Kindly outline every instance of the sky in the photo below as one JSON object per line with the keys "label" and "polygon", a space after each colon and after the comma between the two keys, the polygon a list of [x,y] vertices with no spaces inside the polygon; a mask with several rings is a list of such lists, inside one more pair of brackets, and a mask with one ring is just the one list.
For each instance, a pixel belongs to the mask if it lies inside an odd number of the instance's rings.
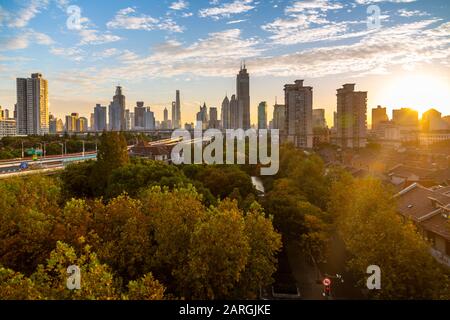
{"label": "sky", "polygon": [[313,87],[314,96],[313,107],[326,109],[326,116],[330,127],[336,106],[336,89],[347,83],[356,83],[356,90],[368,92],[368,120],[370,124],[370,109],[380,105],[387,107],[390,117],[392,108],[411,107],[421,112],[433,107],[446,115],[450,113],[450,5],[447,0],[302,0],[141,0],[137,1],[83,0],[0,0],[0,105],[12,110],[16,99],[15,79],[39,72],[49,81],[50,112],[60,118],[74,111],[88,117],[96,103],[109,105],[117,84],[123,86],[128,108],[133,109],[137,101],[142,101],[154,111],[158,121],[162,119],[165,106],[169,111],[177,89],[181,90],[182,122],[193,122],[200,105],[206,102],[207,106],[220,106],[224,96],[235,94],[236,76],[244,59],[250,76],[251,115],[252,123],[256,123],[258,102],[267,101],[270,120],[274,102],[284,103],[283,85],[304,78],[304,84]]}

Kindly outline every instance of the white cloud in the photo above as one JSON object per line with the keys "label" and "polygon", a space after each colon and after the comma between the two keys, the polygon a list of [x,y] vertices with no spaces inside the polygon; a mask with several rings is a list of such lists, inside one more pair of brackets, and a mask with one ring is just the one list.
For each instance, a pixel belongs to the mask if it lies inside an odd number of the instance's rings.
{"label": "white cloud", "polygon": [[50,53],[57,56],[61,56],[68,59],[76,61],[80,61],[84,59],[85,52],[81,49],[76,47],[69,48],[53,47],[50,49]]}
{"label": "white cloud", "polygon": [[120,54],[120,50],[119,50],[115,48],[109,48],[100,52],[96,52],[92,55],[95,57],[100,58],[109,58],[117,55]]}
{"label": "white cloud", "polygon": [[184,12],[182,15],[183,18],[185,18],[193,16],[193,13],[191,12]]}
{"label": "white cloud", "polygon": [[408,3],[417,1],[415,0],[356,0],[356,3],[360,4],[365,5],[373,3],[385,2],[400,3]]}
{"label": "white cloud", "polygon": [[399,9],[398,12],[400,16],[405,17],[423,16],[425,16],[430,15],[426,12],[420,11],[419,10],[415,10]]}
{"label": "white cloud", "polygon": [[189,4],[187,1],[183,0],[179,0],[177,1],[172,3],[169,8],[173,10],[182,10],[188,8]]}
{"label": "white cloud", "polygon": [[43,33],[37,32],[31,29],[26,30],[12,37],[8,37],[0,38],[0,50],[15,50],[28,48],[33,43],[41,45],[50,45],[55,42],[47,35]]}
{"label": "white cloud", "polygon": [[137,15],[135,8],[127,7],[129,8],[122,9],[118,11],[113,20],[112,20],[107,23],[107,27],[111,29],[145,30],[149,31],[154,30],[164,30],[172,32],[182,32],[183,28],[177,25],[172,19],[168,18],[161,19],[155,18],[145,14]]}
{"label": "white cloud", "polygon": [[[22,8],[15,13],[14,14],[6,12],[7,11],[3,10],[3,14],[0,14],[7,22],[8,27],[15,28],[22,28],[28,25],[29,21],[31,20],[44,9],[47,7],[49,0],[31,0],[28,6]],[[0,11],[2,10],[0,7]]]}
{"label": "white cloud", "polygon": [[251,10],[255,8],[253,0],[234,0],[233,2],[225,3],[220,6],[207,8],[199,10],[199,17],[211,17],[215,19],[225,18],[235,14],[243,13]]}
{"label": "white cloud", "polygon": [[105,33],[101,33],[97,30],[91,29],[83,29],[79,31],[79,33],[81,37],[80,45],[95,45],[109,43],[121,40],[121,37],[112,34],[107,32]]}
{"label": "white cloud", "polygon": [[287,7],[285,11],[287,13],[296,13],[303,12],[306,10],[310,10],[315,9],[323,11],[340,9],[344,6],[340,3],[335,1],[323,0],[307,0],[305,1],[297,1],[292,4],[292,5]]}
{"label": "white cloud", "polygon": [[229,21],[225,24],[231,25],[229,24],[236,24],[247,21],[247,19],[239,19],[241,20],[235,20]]}

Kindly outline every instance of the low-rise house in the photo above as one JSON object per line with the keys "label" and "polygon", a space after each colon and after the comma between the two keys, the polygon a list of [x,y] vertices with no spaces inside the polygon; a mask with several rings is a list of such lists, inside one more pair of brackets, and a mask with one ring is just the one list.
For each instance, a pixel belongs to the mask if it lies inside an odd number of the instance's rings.
{"label": "low-rise house", "polygon": [[406,219],[411,219],[417,227],[420,233],[431,242],[432,246],[431,253],[438,261],[450,267],[450,187],[443,187],[427,188],[417,183],[414,183],[409,186],[398,193],[394,196],[398,201],[398,212]]}

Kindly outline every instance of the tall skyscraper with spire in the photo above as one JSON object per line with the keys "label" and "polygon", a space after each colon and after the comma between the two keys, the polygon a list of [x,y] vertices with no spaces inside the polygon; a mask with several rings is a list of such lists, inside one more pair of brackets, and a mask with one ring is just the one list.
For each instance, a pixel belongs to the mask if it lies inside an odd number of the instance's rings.
{"label": "tall skyscraper with spire", "polygon": [[238,127],[245,130],[250,128],[250,90],[249,75],[246,68],[245,60],[236,79],[236,90],[238,105]]}

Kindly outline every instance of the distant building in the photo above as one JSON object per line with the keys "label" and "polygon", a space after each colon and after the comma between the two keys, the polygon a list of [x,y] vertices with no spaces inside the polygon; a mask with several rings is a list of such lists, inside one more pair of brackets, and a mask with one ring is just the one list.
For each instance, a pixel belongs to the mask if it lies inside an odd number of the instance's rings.
{"label": "distant building", "polygon": [[258,129],[267,129],[267,103],[264,101],[258,105]]}
{"label": "distant building", "polygon": [[228,126],[232,129],[236,129],[239,128],[239,119],[238,102],[235,95],[233,95],[231,96],[230,105],[230,126]]}
{"label": "distant building", "polygon": [[113,100],[110,104],[109,109],[109,126],[111,131],[122,131],[126,130],[126,121],[125,116],[126,104],[125,97],[123,93],[121,85],[116,87],[115,95],[113,96]]}
{"label": "distant building", "polygon": [[16,120],[12,119],[8,119],[2,118],[4,119],[0,119],[0,139],[7,136],[15,136],[17,132],[16,124]]}
{"label": "distant building", "polygon": [[441,113],[434,109],[429,109],[429,110],[423,113],[422,116],[422,131],[428,132],[443,131],[450,130],[450,125],[441,117]]}
{"label": "distant building", "polygon": [[79,117],[79,114],[77,113],[73,113],[70,115],[66,116],[65,127],[65,131],[68,132],[76,132],[77,130],[77,121]]}
{"label": "distant building", "polygon": [[87,132],[88,130],[88,119],[85,117],[80,117],[77,119],[76,126],[76,131],[79,132]]}
{"label": "distant building", "polygon": [[230,102],[227,96],[223,99],[223,101],[221,107],[221,116],[222,128],[224,129],[228,129],[231,127],[230,118]]}
{"label": "distant building", "polygon": [[239,72],[236,79],[236,92],[238,107],[238,121],[237,128],[242,128],[246,130],[250,128],[250,81],[248,72],[244,63]]}
{"label": "distant building", "polygon": [[280,134],[284,131],[286,122],[285,119],[286,108],[285,105],[277,104],[277,102],[274,106],[272,125],[273,130],[274,129],[278,129],[280,130]]}
{"label": "distant building", "polygon": [[125,112],[125,129],[126,131],[130,131],[132,128],[132,122],[134,122],[134,119],[132,119],[131,114],[132,114],[129,109],[126,109]]}
{"label": "distant building", "polygon": [[49,133],[52,134],[56,134],[57,132],[57,118],[55,117],[51,114],[49,114]]}
{"label": "distant building", "polygon": [[94,113],[90,113],[89,126],[89,131],[95,131],[95,117]]}
{"label": "distant building", "polygon": [[164,121],[162,123],[162,129],[171,129],[171,127],[169,127],[168,122],[168,109],[166,108],[164,108],[164,113],[163,111],[164,117]]}
{"label": "distant building", "polygon": [[48,81],[44,79],[40,73],[33,73],[30,78],[17,78],[16,82],[17,88],[17,102],[16,106],[17,110],[17,130],[19,135],[33,135],[31,134],[41,135],[49,133],[49,109],[48,86]]}
{"label": "distant building", "polygon": [[205,130],[208,128],[209,121],[208,116],[208,112],[207,107],[205,102],[203,106],[200,106],[200,110],[197,114],[196,117],[196,121],[202,123],[202,129]]}
{"label": "distant building", "polygon": [[313,90],[311,86],[303,86],[303,80],[296,80],[294,84],[288,84],[284,85],[286,110],[286,130],[287,140],[293,143],[296,147],[303,148],[313,148],[313,142],[312,112]]}
{"label": "distant building", "polygon": [[325,109],[313,109],[313,128],[327,128],[327,125],[325,115]]}
{"label": "distant building", "polygon": [[418,112],[415,110],[408,108],[403,108],[399,109],[393,110],[393,115],[392,120],[396,125],[404,127],[411,127],[414,129],[418,129],[419,123]]}
{"label": "distant building", "polygon": [[219,129],[220,127],[220,122],[218,119],[218,112],[216,107],[210,107],[209,120],[209,128]]}
{"label": "distant building", "polygon": [[107,117],[106,115],[107,111],[107,107],[105,106],[101,106],[100,104],[96,104],[96,106],[94,109],[94,131],[99,132],[101,132],[107,129]]}
{"label": "distant building", "polygon": [[355,84],[344,84],[342,88],[337,89],[337,143],[340,147],[347,148],[362,148],[366,146],[367,140],[366,136],[367,132],[367,92],[355,91]]}
{"label": "distant building", "polygon": [[147,130],[155,130],[156,128],[156,124],[154,114],[150,109],[150,107],[148,107],[145,109],[144,116],[144,129]]}
{"label": "distant building", "polygon": [[376,130],[378,125],[379,124],[383,122],[389,121],[389,119],[387,115],[386,108],[384,108],[378,105],[377,108],[373,108],[372,111],[372,127],[371,125],[372,130]]}
{"label": "distant building", "polygon": [[145,112],[144,103],[143,101],[140,101],[136,102],[136,108],[135,106],[134,116],[135,128],[138,129],[142,129],[145,127],[144,124],[144,118]]}
{"label": "distant building", "polygon": [[180,91],[176,89],[175,111],[175,118],[171,120],[173,124],[175,129],[181,128],[181,106]]}

